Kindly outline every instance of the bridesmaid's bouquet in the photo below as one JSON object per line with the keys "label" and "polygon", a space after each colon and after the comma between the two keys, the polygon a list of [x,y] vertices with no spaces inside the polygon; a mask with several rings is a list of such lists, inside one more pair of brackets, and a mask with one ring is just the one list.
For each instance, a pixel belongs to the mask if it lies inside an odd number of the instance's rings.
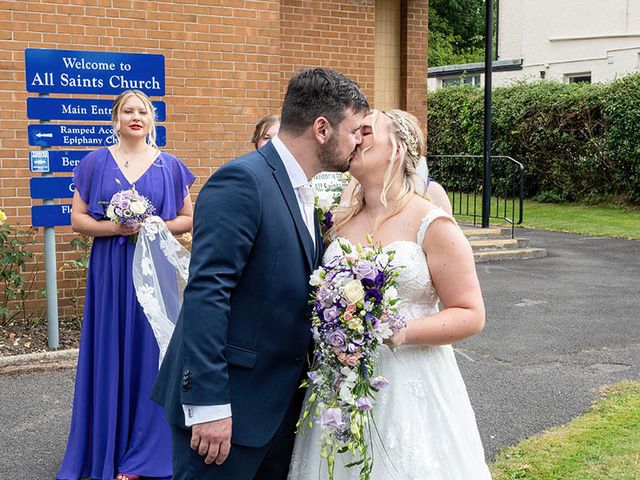
{"label": "bridesmaid's bouquet", "polygon": [[[142,223],[145,219],[153,214],[155,209],[148,198],[138,193],[134,184],[130,189],[117,191],[112,197],[105,212],[107,218],[117,224],[122,224],[128,227],[133,227]],[[119,184],[121,183],[116,179]]]}
{"label": "bridesmaid's bouquet", "polygon": [[393,265],[394,252],[372,246],[372,239],[368,237],[369,246],[353,246],[338,238],[343,253],[313,272],[309,283],[316,288],[313,294],[312,330],[315,342],[313,364],[301,386],[310,388],[310,396],[297,426],[299,431],[307,422],[310,429],[313,425],[313,418],[318,417],[321,428],[321,455],[328,461],[329,479],[333,478],[335,454],[349,452],[354,459],[347,467],[360,466],[360,479],[368,479],[372,468],[372,460],[366,440],[371,438],[372,410],[375,404],[375,393],[389,384],[380,374],[375,350],[392,334],[407,326],[397,309],[398,298],[396,285],[399,267]]}

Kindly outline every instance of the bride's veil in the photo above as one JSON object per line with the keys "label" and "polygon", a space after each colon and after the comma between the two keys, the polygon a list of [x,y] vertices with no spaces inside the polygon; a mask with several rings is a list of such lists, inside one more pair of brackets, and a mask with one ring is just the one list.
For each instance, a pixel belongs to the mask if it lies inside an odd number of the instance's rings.
{"label": "bride's veil", "polygon": [[180,244],[168,229],[164,221],[156,216],[146,218],[139,231],[133,259],[133,282],[137,298],[150,324],[159,347],[159,363],[161,363],[167,348],[178,317],[182,300],[182,294],[187,283],[190,252]]}
{"label": "bride's veil", "polygon": [[412,179],[416,193],[423,195],[426,193],[426,189],[428,176],[428,168],[425,156],[421,156],[416,166],[415,172]]}

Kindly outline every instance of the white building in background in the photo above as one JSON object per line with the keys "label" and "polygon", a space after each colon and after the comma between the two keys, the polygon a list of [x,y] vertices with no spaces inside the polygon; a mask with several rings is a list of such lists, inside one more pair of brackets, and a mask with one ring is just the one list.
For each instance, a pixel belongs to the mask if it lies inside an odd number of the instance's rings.
{"label": "white building in background", "polygon": [[[494,63],[493,86],[506,85],[517,80],[551,79],[568,83],[577,82],[603,83],[611,81],[628,73],[640,71],[640,0],[494,0],[498,3],[497,42],[497,59]],[[484,63],[470,64],[428,68],[428,81],[429,91],[463,82],[478,85],[483,84]]]}

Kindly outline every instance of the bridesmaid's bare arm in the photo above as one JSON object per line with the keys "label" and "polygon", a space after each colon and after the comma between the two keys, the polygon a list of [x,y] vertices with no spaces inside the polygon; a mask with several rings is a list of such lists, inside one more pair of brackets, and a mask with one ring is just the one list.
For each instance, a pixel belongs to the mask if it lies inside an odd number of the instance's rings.
{"label": "bridesmaid's bare arm", "polygon": [[191,231],[193,226],[193,203],[190,194],[188,194],[184,199],[184,204],[182,209],[178,213],[176,218],[166,221],[166,224],[171,233],[175,235],[186,233]]}

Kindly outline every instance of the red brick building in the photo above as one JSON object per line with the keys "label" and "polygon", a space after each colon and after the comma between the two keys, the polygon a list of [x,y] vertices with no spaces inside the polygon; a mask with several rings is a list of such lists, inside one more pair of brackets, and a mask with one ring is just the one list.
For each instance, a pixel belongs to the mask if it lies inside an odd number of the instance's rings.
{"label": "red brick building", "polygon": [[[167,150],[181,158],[198,177],[192,192],[196,198],[200,186],[217,167],[251,147],[249,142],[255,121],[265,114],[278,112],[287,81],[296,70],[312,66],[330,66],[356,80],[375,108],[404,108],[426,122],[427,68],[427,0],[145,0],[0,0],[0,205],[12,223],[30,225],[30,207],[41,202],[30,199],[29,177],[28,153],[26,99],[24,49],[36,48],[161,54],[165,56],[167,120]],[[75,254],[69,244],[73,235],[68,227],[55,228],[59,265]],[[59,273],[61,317],[68,303],[65,299],[72,280]],[[34,246],[36,252],[42,253],[42,244]]]}

